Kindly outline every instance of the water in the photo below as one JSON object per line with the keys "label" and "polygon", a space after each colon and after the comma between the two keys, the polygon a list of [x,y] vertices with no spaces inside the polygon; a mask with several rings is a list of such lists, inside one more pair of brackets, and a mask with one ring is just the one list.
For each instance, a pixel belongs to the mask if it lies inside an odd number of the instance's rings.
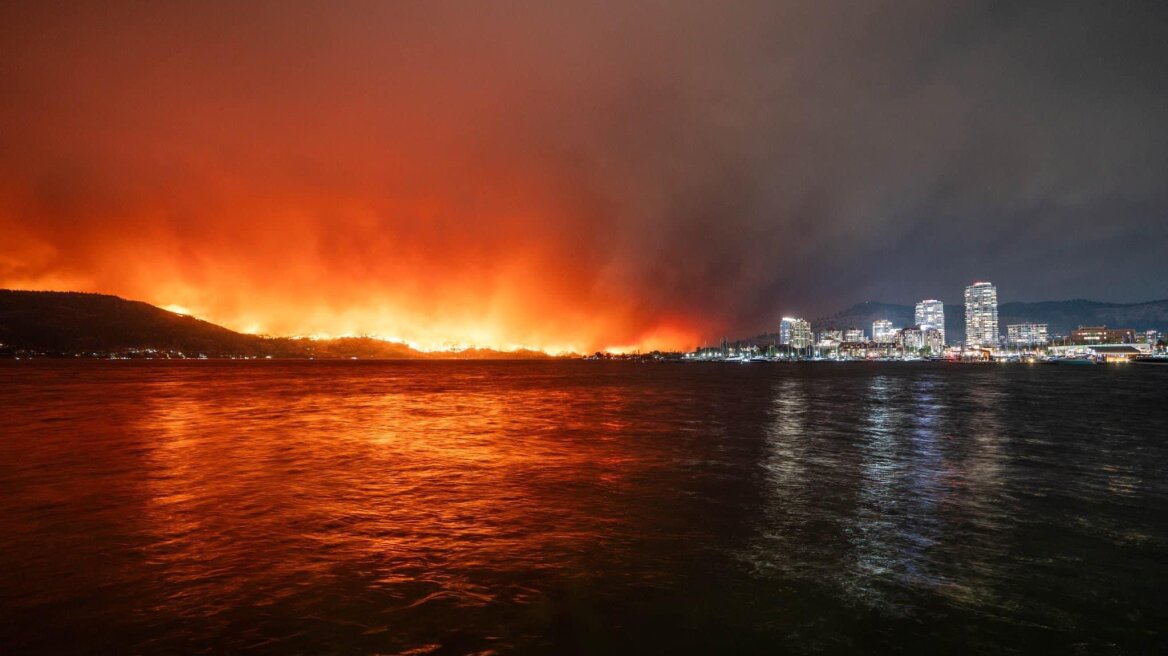
{"label": "water", "polygon": [[712,653],[967,652],[1150,653],[1168,650],[1168,406],[1168,367],[967,366],[923,363],[690,365],[579,362],[0,362],[0,653]]}

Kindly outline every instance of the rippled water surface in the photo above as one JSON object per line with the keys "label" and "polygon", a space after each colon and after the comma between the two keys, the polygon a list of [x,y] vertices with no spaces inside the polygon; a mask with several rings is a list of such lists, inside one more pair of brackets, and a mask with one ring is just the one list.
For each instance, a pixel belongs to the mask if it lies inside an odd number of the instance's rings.
{"label": "rippled water surface", "polygon": [[581,362],[19,362],[0,362],[0,653],[644,653],[1033,652],[1141,654],[1168,651],[1168,367],[965,366],[936,364],[664,365]]}

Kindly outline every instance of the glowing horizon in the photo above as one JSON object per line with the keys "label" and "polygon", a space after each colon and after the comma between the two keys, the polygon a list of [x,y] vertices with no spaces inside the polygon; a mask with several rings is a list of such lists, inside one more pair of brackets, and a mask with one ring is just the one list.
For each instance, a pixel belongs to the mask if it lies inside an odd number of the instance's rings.
{"label": "glowing horizon", "polygon": [[[660,325],[642,334],[638,340],[625,342],[606,340],[603,335],[587,332],[606,325],[601,319],[580,328],[575,334],[587,336],[576,341],[536,340],[523,342],[508,338],[499,326],[474,321],[469,327],[460,327],[451,322],[422,326],[405,324],[387,318],[394,312],[387,309],[371,310],[351,306],[332,314],[319,303],[315,305],[305,302],[286,305],[258,303],[234,316],[221,316],[211,306],[200,301],[201,295],[194,291],[181,295],[182,303],[160,301],[146,295],[94,287],[76,281],[66,287],[55,281],[42,285],[26,283],[0,286],[26,290],[109,294],[133,301],[141,301],[175,314],[196,318],[243,334],[294,339],[327,340],[350,338],[367,338],[406,346],[420,352],[444,352],[474,349],[489,349],[502,352],[537,351],[552,355],[585,354],[597,351],[616,353],[661,350],[688,350],[700,342],[695,332]],[[289,315],[303,317],[303,323],[288,319]],[[265,321],[264,317],[276,317],[275,321]]]}

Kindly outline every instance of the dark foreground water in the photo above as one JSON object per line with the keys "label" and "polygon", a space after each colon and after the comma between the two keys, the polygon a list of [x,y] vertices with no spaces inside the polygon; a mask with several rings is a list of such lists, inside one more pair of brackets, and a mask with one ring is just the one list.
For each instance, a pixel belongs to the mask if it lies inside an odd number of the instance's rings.
{"label": "dark foreground water", "polygon": [[0,362],[0,653],[646,653],[1033,652],[1146,654],[1168,651],[1168,367],[899,364],[640,365],[631,363],[89,362]]}

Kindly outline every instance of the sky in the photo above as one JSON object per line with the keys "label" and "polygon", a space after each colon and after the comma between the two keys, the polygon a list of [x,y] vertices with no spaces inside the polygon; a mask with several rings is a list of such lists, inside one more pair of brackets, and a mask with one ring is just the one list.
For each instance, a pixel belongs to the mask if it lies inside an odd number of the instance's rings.
{"label": "sky", "polygon": [[960,300],[963,287],[976,279],[996,282],[1002,301],[1083,298],[1121,302],[1168,298],[1168,3],[1158,2],[615,2],[10,2],[0,4],[0,287],[102,292],[182,309],[237,330],[277,335],[370,334],[429,348],[469,345],[567,350],[682,348],[776,329],[782,315],[820,317],[860,301]]}

